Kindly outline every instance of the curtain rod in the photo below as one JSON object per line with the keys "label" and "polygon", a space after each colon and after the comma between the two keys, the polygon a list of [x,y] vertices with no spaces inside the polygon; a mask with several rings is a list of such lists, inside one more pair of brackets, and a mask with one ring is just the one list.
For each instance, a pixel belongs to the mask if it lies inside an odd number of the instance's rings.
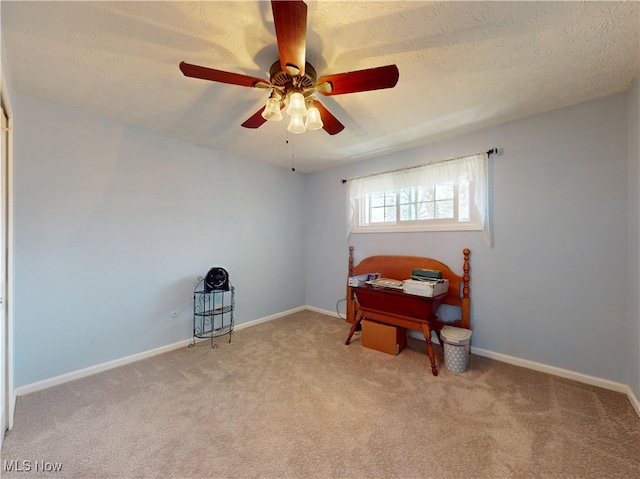
{"label": "curtain rod", "polygon": [[348,178],[349,179],[342,179],[341,183],[346,183],[350,181],[373,176],[389,173],[408,170],[412,169],[431,165],[446,162],[453,161],[465,158],[469,156],[485,154],[489,157],[493,154],[498,154],[498,148],[493,148],[485,152],[481,152],[463,156],[441,160],[433,161],[433,162],[416,165],[408,167],[399,168],[383,172],[369,174],[361,176]]}

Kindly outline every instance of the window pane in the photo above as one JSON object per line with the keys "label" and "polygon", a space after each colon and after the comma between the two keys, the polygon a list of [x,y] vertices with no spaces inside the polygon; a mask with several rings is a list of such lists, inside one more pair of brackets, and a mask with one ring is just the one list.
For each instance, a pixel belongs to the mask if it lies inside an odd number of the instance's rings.
{"label": "window pane", "polygon": [[418,220],[422,220],[433,219],[433,203],[428,203],[422,202],[416,204],[417,211],[416,215]]}
{"label": "window pane", "polygon": [[400,204],[405,204],[410,203],[415,201],[415,189],[413,188],[402,188],[399,193],[400,199]]}
{"label": "window pane", "polygon": [[415,189],[416,192],[415,199],[416,202],[423,202],[428,200],[432,200],[433,193],[433,189],[431,188],[426,189],[421,186]]}
{"label": "window pane", "polygon": [[446,200],[453,199],[454,195],[454,186],[452,182],[448,182],[443,184],[435,185],[435,200]]}
{"label": "window pane", "polygon": [[385,194],[385,205],[387,206],[391,206],[389,205],[395,206],[396,202],[396,192],[394,191],[386,191]]}
{"label": "window pane", "polygon": [[425,213],[424,219],[435,219],[435,205],[432,201],[428,203],[424,203]]}
{"label": "window pane", "polygon": [[431,186],[427,188],[421,188],[421,191],[425,201],[433,201],[434,199],[434,194],[435,186],[431,185],[433,186]]}
{"label": "window pane", "polygon": [[396,191],[385,191],[383,192],[376,192],[368,195],[369,203],[368,201],[369,221],[370,224],[377,223],[392,222],[396,221]]}
{"label": "window pane", "polygon": [[371,207],[379,207],[384,205],[384,194],[381,192],[377,193],[372,193],[370,196],[370,201]]}
{"label": "window pane", "polygon": [[371,208],[370,213],[370,222],[373,223],[377,223],[384,222],[384,207],[378,207],[374,208]]}
{"label": "window pane", "polygon": [[400,220],[405,221],[416,220],[416,204],[405,204],[400,206]]}
{"label": "window pane", "polygon": [[436,201],[436,218],[454,218],[454,204],[453,200],[444,200],[442,201]]}
{"label": "window pane", "polygon": [[[399,191],[399,199],[400,221],[410,221],[430,219],[426,202],[428,201],[427,197],[433,199],[433,187],[426,189],[420,185],[416,187],[404,188]],[[433,210],[433,205],[430,209]]]}
{"label": "window pane", "polygon": [[395,222],[396,218],[396,210],[395,206],[391,207],[386,206],[388,207],[385,207],[385,221],[390,222]]}

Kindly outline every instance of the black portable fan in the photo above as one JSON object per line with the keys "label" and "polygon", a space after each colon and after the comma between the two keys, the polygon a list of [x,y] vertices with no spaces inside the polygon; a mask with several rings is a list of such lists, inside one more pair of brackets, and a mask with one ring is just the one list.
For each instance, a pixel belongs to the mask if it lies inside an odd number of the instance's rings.
{"label": "black portable fan", "polygon": [[225,291],[229,291],[229,279],[227,271],[221,267],[212,267],[208,272],[205,277],[204,284],[206,293],[216,290]]}

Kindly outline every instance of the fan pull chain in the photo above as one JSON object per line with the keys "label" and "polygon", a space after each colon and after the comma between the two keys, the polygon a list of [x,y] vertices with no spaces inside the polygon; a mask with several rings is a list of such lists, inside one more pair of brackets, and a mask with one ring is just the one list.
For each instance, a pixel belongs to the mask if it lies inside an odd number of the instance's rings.
{"label": "fan pull chain", "polygon": [[[295,164],[295,143],[294,138],[296,137],[292,137],[291,146],[292,144],[292,162],[291,171],[294,172],[296,171]],[[286,142],[288,144],[289,144],[289,140],[287,137]]]}

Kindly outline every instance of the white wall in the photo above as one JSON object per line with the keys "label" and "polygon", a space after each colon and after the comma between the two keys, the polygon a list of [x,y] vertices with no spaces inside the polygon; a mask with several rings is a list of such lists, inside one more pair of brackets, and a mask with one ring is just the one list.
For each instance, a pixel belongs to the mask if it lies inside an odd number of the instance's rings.
{"label": "white wall", "polygon": [[[190,338],[192,293],[197,278],[213,266],[227,267],[236,290],[236,324],[247,322],[304,305],[303,246],[304,217],[302,176],[257,162],[236,158],[67,107],[19,94],[15,102],[15,315],[16,387]],[[173,310],[180,312],[176,319],[170,317]]]}
{"label": "white wall", "polygon": [[[487,350],[622,383],[628,384],[628,294],[627,241],[628,95],[618,95],[449,139],[407,151],[309,175],[306,179],[307,208],[306,247],[306,304],[333,311],[337,301],[344,297],[348,244],[354,245],[356,261],[374,254],[407,254],[439,258],[462,274],[462,248],[470,247],[473,345]],[[503,155],[492,158],[494,248],[485,247],[479,232],[456,232],[355,234],[346,242],[345,187],[339,181],[344,178],[483,151],[495,147],[503,149]]]}
{"label": "white wall", "polygon": [[629,319],[628,348],[629,352],[628,383],[634,393],[636,398],[640,398],[640,119],[640,79],[638,79],[629,95],[629,144],[629,177],[628,181],[629,191]]}

